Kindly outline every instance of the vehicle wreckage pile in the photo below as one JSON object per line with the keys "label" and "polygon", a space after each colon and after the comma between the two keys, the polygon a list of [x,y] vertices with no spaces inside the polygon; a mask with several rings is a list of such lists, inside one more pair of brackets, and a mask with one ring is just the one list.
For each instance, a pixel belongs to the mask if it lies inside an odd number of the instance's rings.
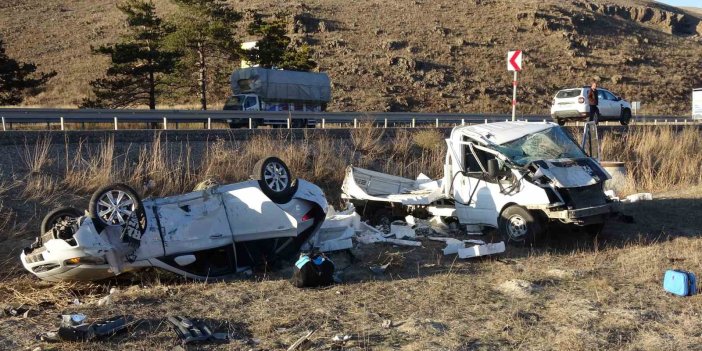
{"label": "vehicle wreckage pile", "polygon": [[[526,245],[536,243],[551,222],[557,222],[582,228],[594,234],[599,233],[607,218],[616,213],[618,200],[604,190],[610,176],[595,158],[599,149],[595,125],[586,125],[582,147],[562,128],[552,123],[503,122],[490,124],[455,127],[449,138],[443,177],[437,181],[421,175],[414,180],[349,166],[342,187],[342,198],[348,206],[339,213],[330,207],[322,190],[318,186],[293,176],[285,163],[276,157],[269,157],[256,163],[249,181],[232,184],[203,183],[190,193],[162,198],[143,199],[128,185],[114,184],[97,190],[91,198],[87,212],[66,207],[49,213],[43,221],[39,238],[20,255],[24,267],[41,279],[52,281],[88,281],[104,279],[148,267],[156,267],[193,279],[223,279],[250,271],[254,267],[299,259],[300,253],[329,252],[351,249],[354,245],[389,244],[421,248],[425,240],[445,242],[444,254],[470,258],[505,252],[506,245]],[[503,241],[491,242],[466,238],[471,235],[480,235],[491,228],[497,230]]]}

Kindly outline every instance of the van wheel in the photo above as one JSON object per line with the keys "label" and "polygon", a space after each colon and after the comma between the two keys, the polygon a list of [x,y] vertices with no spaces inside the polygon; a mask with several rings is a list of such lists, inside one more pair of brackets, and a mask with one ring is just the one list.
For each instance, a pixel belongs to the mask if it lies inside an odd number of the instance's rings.
{"label": "van wheel", "polygon": [[292,174],[287,166],[283,161],[276,157],[268,157],[257,162],[254,167],[254,172],[252,179],[257,180],[263,193],[273,201],[280,204],[289,202],[297,189],[297,182],[292,178]]}
{"label": "van wheel", "polygon": [[542,221],[540,217],[524,208],[516,205],[512,205],[504,210],[500,215],[498,223],[498,229],[506,243],[518,246],[525,246],[533,244],[537,242],[543,234],[545,225]]}
{"label": "van wheel", "polygon": [[623,109],[622,115],[620,120],[620,124],[624,126],[628,125],[630,122],[632,115],[631,117],[631,112],[629,109],[625,109],[624,111]]}

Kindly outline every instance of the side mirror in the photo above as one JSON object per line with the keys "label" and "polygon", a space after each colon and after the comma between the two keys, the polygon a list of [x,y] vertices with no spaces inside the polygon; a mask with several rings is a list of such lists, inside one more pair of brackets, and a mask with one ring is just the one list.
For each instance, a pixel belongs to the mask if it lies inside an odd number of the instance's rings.
{"label": "side mirror", "polygon": [[499,176],[500,172],[500,168],[499,163],[497,159],[489,159],[487,163],[488,176],[491,178],[496,178]]}

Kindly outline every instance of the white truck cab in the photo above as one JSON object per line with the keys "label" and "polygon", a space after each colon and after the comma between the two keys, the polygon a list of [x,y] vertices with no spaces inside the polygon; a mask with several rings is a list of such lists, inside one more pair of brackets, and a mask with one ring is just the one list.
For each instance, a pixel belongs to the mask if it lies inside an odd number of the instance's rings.
{"label": "white truck cab", "polygon": [[[413,180],[348,166],[341,197],[353,203],[361,215],[377,222],[385,217],[391,220],[407,214],[418,216],[434,215],[457,218],[461,224],[497,228],[507,242],[522,244],[534,243],[552,220],[583,227],[590,232],[598,233],[613,209],[612,201],[604,194],[603,183],[611,177],[594,158],[589,157],[564,129],[553,123],[502,122],[489,124],[455,127],[447,141],[443,179],[433,180],[423,176]],[[590,145],[594,149],[598,149],[598,145]]]}

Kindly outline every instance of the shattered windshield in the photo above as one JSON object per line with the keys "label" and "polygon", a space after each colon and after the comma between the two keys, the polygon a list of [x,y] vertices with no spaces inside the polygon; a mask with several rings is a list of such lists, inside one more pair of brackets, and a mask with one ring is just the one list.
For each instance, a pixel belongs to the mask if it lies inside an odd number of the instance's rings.
{"label": "shattered windshield", "polygon": [[583,158],[587,157],[574,141],[562,128],[557,127],[553,127],[542,131],[534,133],[496,147],[496,149],[505,155],[514,163],[520,166],[524,166],[533,161],[540,160],[548,160],[564,158]]}

